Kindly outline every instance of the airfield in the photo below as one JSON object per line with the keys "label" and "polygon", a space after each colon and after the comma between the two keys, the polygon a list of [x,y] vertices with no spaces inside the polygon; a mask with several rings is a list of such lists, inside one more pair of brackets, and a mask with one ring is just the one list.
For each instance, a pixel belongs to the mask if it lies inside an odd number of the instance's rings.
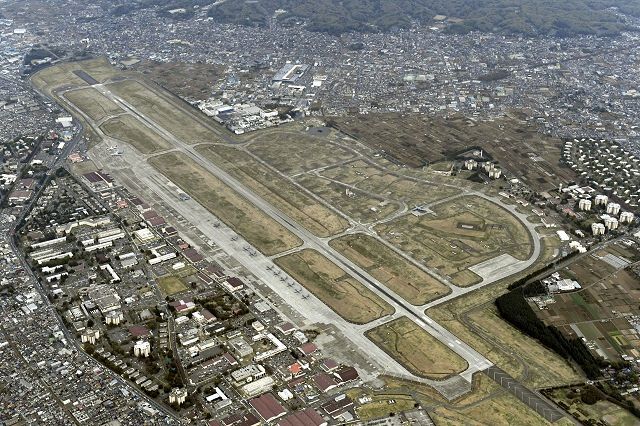
{"label": "airfield", "polygon": [[[87,153],[97,167],[106,171],[134,192],[152,193],[247,268],[304,319],[307,325],[330,324],[370,361],[370,375],[383,374],[432,386],[450,401],[470,391],[475,373],[486,372],[494,363],[428,315],[427,310],[521,272],[535,264],[542,253],[537,227],[512,205],[483,192],[481,186],[402,167],[386,160],[370,148],[334,129],[296,124],[235,137],[186,103],[149,82],[111,67],[104,59],[45,68],[32,77],[33,84],[63,105],[103,141]],[[164,279],[160,284],[167,295],[179,288],[181,283]],[[188,199],[179,197],[175,187],[189,195]]]}

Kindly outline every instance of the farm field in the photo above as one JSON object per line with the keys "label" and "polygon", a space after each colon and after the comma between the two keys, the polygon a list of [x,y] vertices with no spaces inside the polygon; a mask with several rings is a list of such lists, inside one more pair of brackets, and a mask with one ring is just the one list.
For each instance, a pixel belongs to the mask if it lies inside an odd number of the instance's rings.
{"label": "farm field", "polygon": [[418,376],[433,379],[443,379],[463,371],[467,368],[467,363],[460,357],[412,321],[406,317],[402,317],[369,330],[366,334],[368,338],[403,365],[410,371]]}
{"label": "farm field", "polygon": [[130,115],[126,114],[118,117],[112,118],[103,123],[99,128],[108,136],[117,139],[131,145],[143,154],[149,154],[168,149],[172,146],[171,144],[155,132]]}
{"label": "farm field", "polygon": [[[640,313],[637,301],[640,296],[640,278],[630,269],[611,270],[607,275],[599,268],[592,272],[593,278],[589,279],[588,272],[580,269],[580,265],[589,262],[589,257],[583,257],[570,266],[571,276],[577,276],[583,288],[575,292],[555,294],[552,296],[554,303],[546,303],[546,309],[541,310],[532,304],[534,311],[547,324],[555,326],[569,336],[575,338],[585,337],[587,345],[591,350],[612,361],[622,361],[622,354],[633,357],[640,352],[640,335],[628,319]],[[583,273],[576,274],[579,270]]]}
{"label": "farm field", "polygon": [[[389,222],[377,225],[375,229],[380,236],[428,267],[436,269],[442,274],[449,277],[479,263],[507,253],[520,260],[526,259],[530,253],[531,245],[527,230],[521,222],[504,209],[484,199],[473,196],[465,196],[431,207],[434,213],[417,216],[407,214]],[[465,283],[474,282],[473,277],[458,277],[458,282]]]}
{"label": "farm field", "polygon": [[391,249],[374,238],[364,234],[352,234],[331,241],[330,245],[365,270],[375,278],[409,302],[415,305],[421,305],[450,293],[450,289],[432,276],[407,261]]}
{"label": "farm field", "polygon": [[159,125],[187,144],[192,144],[208,142],[215,142],[220,140],[218,135],[185,110],[187,106],[179,103],[178,99],[169,99],[158,92],[135,80],[124,80],[108,84],[107,88]]}
{"label": "farm field", "polygon": [[224,169],[242,182],[263,198],[316,235],[322,237],[328,237],[346,230],[349,225],[348,221],[319,202],[289,180],[283,178],[275,172],[246,153],[233,147],[218,145],[204,145],[197,147],[198,151],[211,161]]}
{"label": "farm field", "polygon": [[314,250],[306,249],[301,251],[276,258],[275,263],[344,319],[357,324],[364,324],[382,317],[393,314],[394,309],[375,294],[328,259]]}
{"label": "farm field", "polygon": [[582,402],[580,393],[576,393],[573,389],[580,389],[582,393],[586,387],[573,387],[569,388],[562,388],[550,390],[544,390],[543,394],[556,403],[562,406],[579,421],[583,424],[595,424],[595,422],[615,426],[630,426],[638,424],[639,419],[627,410],[606,400],[601,400],[591,405]]}
{"label": "farm field", "polygon": [[154,167],[204,206],[221,220],[240,234],[249,242],[266,255],[273,255],[297,247],[302,243],[297,237],[237,193],[212,174],[200,166],[184,154],[172,153],[166,153],[152,158],[147,161]]}
{"label": "farm field", "polygon": [[67,92],[63,95],[70,103],[74,104],[77,108],[83,112],[91,119],[96,122],[98,122],[110,116],[121,113],[125,113],[123,109],[92,87],[88,87],[86,88]]}

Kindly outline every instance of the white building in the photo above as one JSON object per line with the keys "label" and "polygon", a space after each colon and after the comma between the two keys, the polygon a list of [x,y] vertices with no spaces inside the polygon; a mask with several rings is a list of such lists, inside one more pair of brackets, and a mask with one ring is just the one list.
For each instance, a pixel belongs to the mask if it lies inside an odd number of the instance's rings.
{"label": "white building", "polygon": [[99,339],[100,335],[100,334],[99,330],[95,329],[87,328],[82,332],[81,337],[81,342],[83,343],[87,343],[87,342],[93,345],[95,344],[97,339]]}
{"label": "white building", "polygon": [[605,232],[605,225],[601,223],[592,223],[591,228],[592,226],[592,232],[594,236],[601,235],[603,235]]}
{"label": "white building", "polygon": [[617,215],[620,211],[620,204],[616,203],[609,203],[607,206],[606,212],[609,214],[613,215]]}
{"label": "white building", "polygon": [[108,325],[119,325],[121,321],[125,320],[124,319],[122,311],[116,311],[111,311],[106,313],[105,316],[105,323]]}
{"label": "white building", "polygon": [[592,206],[592,202],[590,200],[586,199],[580,199],[578,205],[580,210],[586,211],[590,211]]}
{"label": "white building", "polygon": [[618,228],[619,223],[617,219],[613,217],[606,217],[605,220],[605,225],[608,230],[614,230]]}
{"label": "white building", "polygon": [[600,194],[602,195],[596,195],[595,200],[595,205],[597,206],[601,205],[606,206],[608,203],[608,196],[604,195]]}
{"label": "white building", "polygon": [[618,221],[622,224],[627,223],[632,223],[634,220],[634,213],[630,212],[622,212],[620,215],[620,220]]}
{"label": "white building", "polygon": [[140,340],[135,343],[134,348],[134,354],[135,356],[144,357],[148,357],[150,354],[150,344],[148,341]]}
{"label": "white building", "polygon": [[173,388],[170,393],[169,396],[169,403],[171,404],[176,403],[174,404],[181,405],[185,401],[188,394],[187,389],[185,388]]}

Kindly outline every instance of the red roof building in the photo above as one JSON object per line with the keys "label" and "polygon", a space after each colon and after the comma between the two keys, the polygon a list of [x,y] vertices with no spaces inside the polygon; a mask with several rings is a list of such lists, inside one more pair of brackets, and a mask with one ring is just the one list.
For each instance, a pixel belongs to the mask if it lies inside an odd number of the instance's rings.
{"label": "red roof building", "polygon": [[246,413],[244,414],[234,414],[221,420],[220,423],[224,426],[257,426],[261,424],[260,420],[252,413]]}
{"label": "red roof building", "polygon": [[305,356],[311,355],[312,354],[318,350],[318,347],[313,343],[305,343],[305,344],[299,347],[298,350]]}
{"label": "red roof building", "polygon": [[293,413],[287,416],[280,420],[277,424],[279,426],[326,426],[329,424],[312,408],[307,408],[305,410]]}
{"label": "red roof building", "polygon": [[265,422],[270,422],[287,414],[284,408],[271,393],[266,393],[258,397],[252,399],[248,402],[256,411]]}
{"label": "red roof building", "polygon": [[353,381],[359,379],[359,375],[357,371],[354,367],[349,366],[345,366],[334,372],[334,374],[338,379],[342,383]]}
{"label": "red roof building", "polygon": [[336,388],[338,385],[334,379],[327,373],[322,372],[313,376],[313,381],[315,385],[321,392],[325,393],[332,389]]}

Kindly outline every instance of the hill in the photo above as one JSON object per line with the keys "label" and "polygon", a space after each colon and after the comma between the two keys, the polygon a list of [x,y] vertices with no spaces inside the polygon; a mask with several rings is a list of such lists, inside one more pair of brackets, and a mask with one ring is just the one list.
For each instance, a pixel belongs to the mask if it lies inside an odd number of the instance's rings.
{"label": "hill", "polygon": [[565,0],[561,2],[554,0],[393,0],[269,0],[251,1],[235,0],[218,4],[209,10],[209,16],[219,22],[263,26],[272,18],[286,24],[305,23],[309,30],[338,34],[351,31],[369,32],[386,31],[396,28],[405,28],[413,22],[432,23],[436,14],[458,19],[446,27],[448,32],[465,33],[475,30],[510,34],[570,36],[580,34],[613,35],[630,28],[621,14],[640,16],[640,0]]}

